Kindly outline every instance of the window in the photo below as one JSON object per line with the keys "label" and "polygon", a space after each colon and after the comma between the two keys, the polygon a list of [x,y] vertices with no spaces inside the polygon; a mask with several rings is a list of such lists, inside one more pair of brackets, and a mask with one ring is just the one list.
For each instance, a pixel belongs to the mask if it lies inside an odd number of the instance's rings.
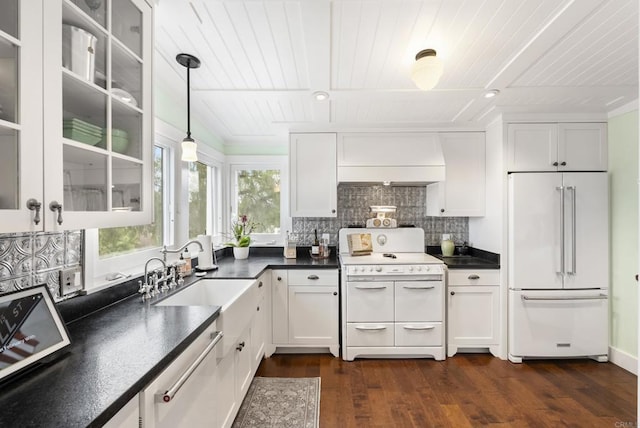
{"label": "window", "polygon": [[208,185],[208,166],[200,162],[191,162],[188,167],[189,173],[188,177],[189,217],[189,238],[195,238],[198,234],[207,234],[207,211],[209,198]]}
{"label": "window", "polygon": [[163,243],[164,231],[164,195],[165,185],[164,181],[165,159],[165,149],[155,145],[154,150],[154,219],[153,223],[149,225],[122,227],[99,229],[99,245],[98,254],[100,259],[121,255],[148,248],[160,247]]}
{"label": "window", "polygon": [[257,233],[280,233],[280,171],[272,169],[264,170],[238,170],[236,178],[237,200],[236,215],[247,215],[256,225],[254,231]]}
{"label": "window", "polygon": [[276,163],[261,164],[257,162],[255,164],[231,165],[231,222],[242,215],[247,215],[250,221],[254,222],[256,226],[252,234],[254,243],[272,245],[283,240],[284,231],[290,229],[289,225],[287,198],[281,196],[286,193],[286,179],[284,166]]}

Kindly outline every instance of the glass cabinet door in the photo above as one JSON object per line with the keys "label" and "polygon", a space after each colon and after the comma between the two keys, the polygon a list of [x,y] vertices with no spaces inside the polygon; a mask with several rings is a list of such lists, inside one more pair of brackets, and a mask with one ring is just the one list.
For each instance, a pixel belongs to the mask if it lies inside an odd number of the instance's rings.
{"label": "glass cabinet door", "polygon": [[[49,92],[45,83],[45,104],[51,105],[52,117],[45,121],[45,129],[51,129],[51,133],[45,131],[45,139],[52,138],[52,157],[61,156],[61,162],[50,165],[52,180],[45,180],[45,197],[62,203],[64,224],[53,225],[53,229],[69,229],[129,225],[151,222],[151,149],[151,9],[146,0],[59,0],[57,5],[44,5],[58,18],[45,32],[60,42],[60,48],[45,49],[45,63],[62,64],[57,69],[45,70],[45,82],[51,83],[52,88]],[[56,223],[58,214],[54,213]],[[45,140],[45,152],[48,146]]]}
{"label": "glass cabinet door", "polygon": [[[42,201],[42,87],[41,82],[42,58],[41,54],[42,16],[41,0],[3,0],[0,16],[0,222],[0,233],[41,230],[43,226],[41,219]],[[30,199],[33,212],[27,208],[27,203]]]}

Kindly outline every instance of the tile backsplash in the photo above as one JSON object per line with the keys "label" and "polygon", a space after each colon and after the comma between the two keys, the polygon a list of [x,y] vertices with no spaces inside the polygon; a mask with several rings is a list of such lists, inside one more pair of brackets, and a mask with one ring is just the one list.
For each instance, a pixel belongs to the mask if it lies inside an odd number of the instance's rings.
{"label": "tile backsplash", "polygon": [[452,238],[456,242],[468,241],[468,217],[426,217],[426,186],[369,186],[346,184],[342,184],[338,186],[337,199],[337,218],[293,218],[293,233],[297,235],[299,245],[311,245],[314,238],[314,229],[318,229],[318,234],[329,233],[331,245],[337,245],[339,229],[353,225],[364,225],[366,219],[374,217],[368,208],[372,205],[393,205],[397,207],[397,211],[394,216],[400,225],[412,225],[425,229],[425,245],[439,245],[443,233],[450,233]]}
{"label": "tile backsplash", "polygon": [[50,290],[56,301],[62,300],[59,284],[59,270],[63,268],[81,266],[82,262],[82,254],[83,236],[82,231],[66,231],[59,233],[28,232],[24,233],[0,234],[0,294],[33,286],[38,284],[47,283]]}

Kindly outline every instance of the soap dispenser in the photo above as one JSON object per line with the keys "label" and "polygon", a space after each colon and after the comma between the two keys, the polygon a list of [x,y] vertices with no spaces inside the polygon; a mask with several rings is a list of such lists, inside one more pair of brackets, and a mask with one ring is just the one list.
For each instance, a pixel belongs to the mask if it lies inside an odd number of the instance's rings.
{"label": "soap dispenser", "polygon": [[445,257],[453,256],[454,251],[455,247],[454,241],[450,239],[450,234],[443,234],[442,236],[441,247],[442,255]]}

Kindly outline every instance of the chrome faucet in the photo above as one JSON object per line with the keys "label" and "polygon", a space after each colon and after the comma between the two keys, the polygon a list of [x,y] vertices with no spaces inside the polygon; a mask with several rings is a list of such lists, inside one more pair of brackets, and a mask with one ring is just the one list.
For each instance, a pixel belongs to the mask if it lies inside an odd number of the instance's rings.
{"label": "chrome faucet", "polygon": [[190,240],[181,247],[179,249],[173,250],[169,250],[165,244],[162,249],[163,250],[160,250],[163,255],[163,260],[166,266],[166,262],[167,258],[167,253],[180,253],[185,249],[191,244],[196,244],[198,245],[201,252],[204,251],[204,248],[199,240]]}
{"label": "chrome faucet", "polygon": [[[163,281],[166,283],[167,277],[166,271],[167,267],[165,261],[157,257],[152,257],[145,263],[145,267],[143,281],[144,279],[144,284],[139,280],[139,288],[138,292],[142,294],[142,301],[151,298],[155,294],[156,294],[160,291],[165,291],[158,289],[158,284]],[[150,282],[149,279],[148,264],[155,260],[161,263],[163,267],[162,276],[159,278],[157,274],[154,275]]]}

